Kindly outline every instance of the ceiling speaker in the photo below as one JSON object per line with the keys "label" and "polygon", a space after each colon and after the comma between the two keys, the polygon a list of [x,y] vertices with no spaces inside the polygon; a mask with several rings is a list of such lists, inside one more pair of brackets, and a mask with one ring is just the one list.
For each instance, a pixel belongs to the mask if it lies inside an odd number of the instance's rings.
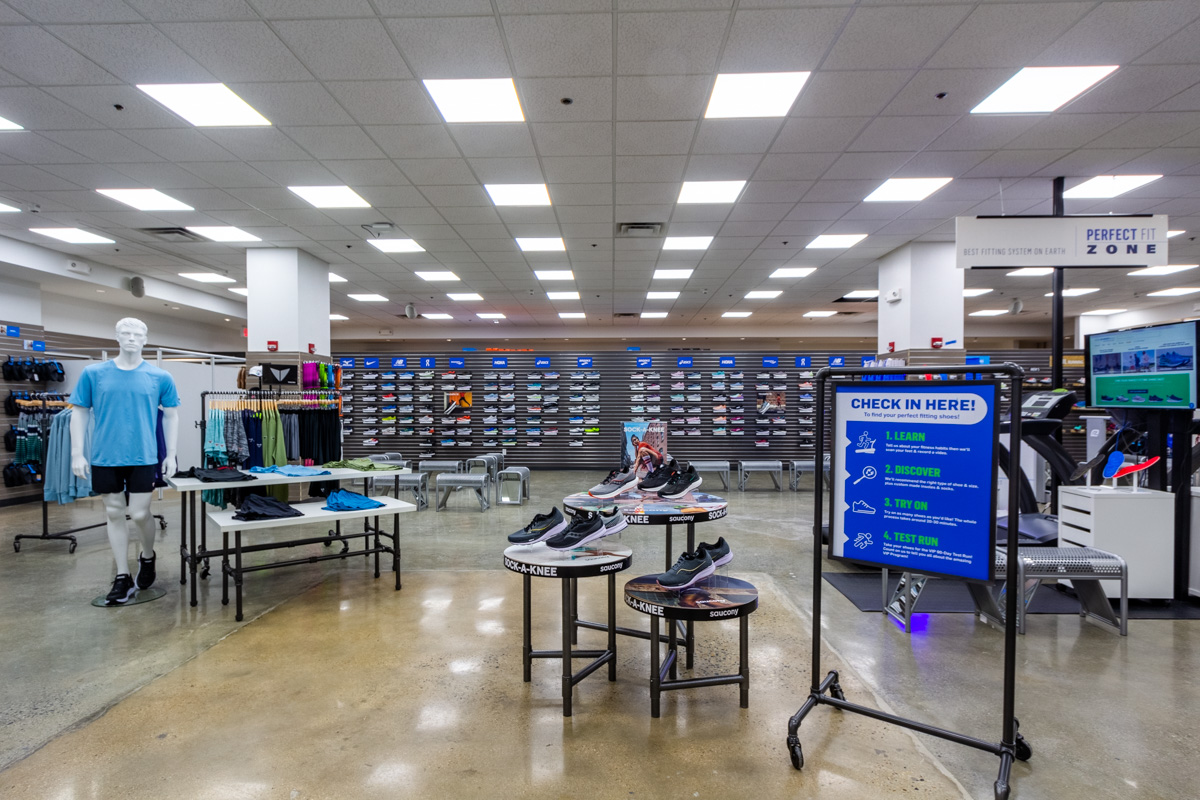
{"label": "ceiling speaker", "polygon": [[145,296],[145,288],[144,279],[139,276],[135,276],[129,279],[129,289],[132,295],[136,298],[141,298]]}

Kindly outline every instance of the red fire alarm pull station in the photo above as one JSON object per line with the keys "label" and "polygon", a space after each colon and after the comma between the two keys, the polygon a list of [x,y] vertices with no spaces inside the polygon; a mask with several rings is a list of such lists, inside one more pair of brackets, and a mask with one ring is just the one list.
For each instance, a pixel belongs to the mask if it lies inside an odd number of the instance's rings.
{"label": "red fire alarm pull station", "polygon": [[887,348],[887,352],[891,353],[895,352],[895,341],[889,341]]}
{"label": "red fire alarm pull station", "polygon": [[315,354],[316,352],[316,347],[314,343],[308,343],[308,353],[311,354]]}
{"label": "red fire alarm pull station", "polygon": [[267,341],[267,348],[268,352],[278,352],[278,341]]}
{"label": "red fire alarm pull station", "polygon": [[931,337],[931,348],[936,349],[941,349],[943,345],[943,337]]}

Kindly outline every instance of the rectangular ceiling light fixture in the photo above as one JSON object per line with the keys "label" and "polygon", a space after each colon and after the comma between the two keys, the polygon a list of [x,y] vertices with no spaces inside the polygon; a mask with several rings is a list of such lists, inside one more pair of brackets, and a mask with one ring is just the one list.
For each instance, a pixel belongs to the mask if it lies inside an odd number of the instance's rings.
{"label": "rectangular ceiling light fixture", "polygon": [[806,246],[806,249],[845,249],[853,246],[859,242],[867,238],[867,234],[827,234],[818,236]]}
{"label": "rectangular ceiling light fixture", "polygon": [[661,319],[667,317],[667,312],[657,311],[659,312],[643,311],[640,315],[641,318],[646,319]]}
{"label": "rectangular ceiling light fixture", "polygon": [[349,293],[347,296],[357,301],[364,302],[387,302],[387,297],[373,293]]}
{"label": "rectangular ceiling light fixture", "polygon": [[446,123],[523,122],[524,118],[514,82],[509,78],[499,79],[447,79],[422,81]]}
{"label": "rectangular ceiling light fixture", "polygon": [[[1074,288],[1070,289],[1064,289],[1062,293],[1064,297],[1073,297],[1085,295],[1099,291],[1099,288]],[[1045,293],[1044,297],[1054,297],[1053,291],[1049,293]]]}
{"label": "rectangular ceiling light fixture", "polygon": [[584,319],[586,316],[584,312],[559,312],[558,315],[560,319]]}
{"label": "rectangular ceiling light fixture", "polygon": [[810,311],[803,314],[804,317],[817,318],[821,318],[832,317],[838,313],[835,311]]}
{"label": "rectangular ceiling light fixture", "polygon": [[1001,113],[1045,113],[1052,112],[1076,97],[1116,70],[1117,66],[1053,67],[1028,67],[1021,70],[970,111],[974,114]]}
{"label": "rectangular ceiling light fixture", "polygon": [[994,290],[990,288],[965,288],[963,291],[963,298],[969,298],[978,297],[989,293]]}
{"label": "rectangular ceiling light fixture", "polygon": [[879,290],[875,289],[871,290],[855,290],[843,295],[843,299],[868,299],[877,298],[879,295]]}
{"label": "rectangular ceiling light fixture", "polygon": [[726,204],[735,203],[746,183],[743,179],[736,181],[684,181],[677,203],[681,204]]}
{"label": "rectangular ceiling light fixture", "polygon": [[810,76],[810,72],[771,72],[767,73],[748,73],[718,74],[705,114],[705,118],[760,118],[785,117]]}
{"label": "rectangular ceiling light fixture", "polygon": [[1168,240],[1169,239],[1187,232],[1184,230],[1168,230],[1167,235]]}
{"label": "rectangular ceiling light fixture", "polygon": [[516,237],[515,241],[523,252],[565,251],[565,245],[562,237]]}
{"label": "rectangular ceiling light fixture", "polygon": [[691,237],[666,237],[662,249],[665,250],[704,250],[708,248],[714,237],[710,236],[695,236]]}
{"label": "rectangular ceiling light fixture", "polygon": [[555,300],[578,300],[580,296],[578,291],[552,291],[547,293],[548,299]]}
{"label": "rectangular ceiling light fixture", "polygon": [[535,270],[535,277],[541,281],[569,281],[574,280],[573,270]]}
{"label": "rectangular ceiling light fixture", "polygon": [[97,192],[110,198],[141,211],[192,211],[194,208],[155,189],[98,189]]}
{"label": "rectangular ceiling light fixture", "polygon": [[1037,277],[1049,275],[1053,273],[1053,268],[1048,268],[1029,267],[1018,269],[1005,274],[1010,277]]}
{"label": "rectangular ceiling light fixture", "polygon": [[1106,316],[1125,312],[1127,309],[1119,308],[1104,308],[1102,309],[1097,309],[1090,311],[1082,312],[1081,316]]}
{"label": "rectangular ceiling light fixture", "polygon": [[969,313],[969,316],[984,317],[1000,316],[1009,313],[1007,309],[991,309],[987,310],[981,310]]}
{"label": "rectangular ceiling light fixture", "polygon": [[0,130],[24,130],[22,126],[5,118],[0,117]]}
{"label": "rectangular ceiling light fixture", "polygon": [[233,226],[187,226],[186,230],[216,242],[247,242],[262,241],[261,238]]}
{"label": "rectangular ceiling light fixture", "polygon": [[29,228],[32,232],[72,244],[88,244],[115,243],[115,241],[77,228]]}
{"label": "rectangular ceiling light fixture", "polygon": [[289,190],[317,208],[370,208],[369,203],[348,186],[342,185],[332,186],[287,186]]}
{"label": "rectangular ceiling light fixture", "polygon": [[18,213],[22,210],[16,207],[7,205],[3,203],[0,203],[0,213]]}
{"label": "rectangular ceiling light fixture", "polygon": [[1063,198],[1106,199],[1113,198],[1160,179],[1163,175],[1105,175],[1097,176],[1067,190],[1063,194]]}
{"label": "rectangular ceiling light fixture", "polygon": [[745,299],[774,299],[782,294],[782,290],[757,290],[748,292],[744,295]]}
{"label": "rectangular ceiling light fixture", "polygon": [[349,319],[347,316],[335,313],[331,313],[329,316],[330,321],[345,321]]}
{"label": "rectangular ceiling light fixture", "polygon": [[476,314],[477,317],[483,319],[504,319],[506,318],[505,314],[497,312],[482,312]]}
{"label": "rectangular ceiling light fixture", "polygon": [[457,282],[461,280],[456,274],[451,271],[418,271],[414,273],[424,281],[431,282]]}
{"label": "rectangular ceiling light fixture", "polygon": [[179,273],[179,276],[191,280],[203,283],[217,284],[220,283],[236,283],[235,280],[227,276],[216,273],[208,272],[195,272],[191,273]]}
{"label": "rectangular ceiling light fixture", "polygon": [[886,181],[865,198],[862,202],[917,202],[923,200],[950,182],[953,178],[893,178]]}
{"label": "rectangular ceiling light fixture", "polygon": [[722,318],[743,318],[751,316],[752,312],[748,311],[727,311],[722,314]]}
{"label": "rectangular ceiling light fixture", "polygon": [[496,206],[548,206],[552,204],[545,183],[539,184],[484,184],[485,189]]}
{"label": "rectangular ceiling light fixture", "polygon": [[1169,265],[1149,267],[1133,271],[1127,274],[1131,276],[1163,276],[1193,269],[1200,265],[1194,264],[1180,264],[1176,265]]}
{"label": "rectangular ceiling light fixture", "polygon": [[248,296],[249,292],[248,287],[232,287],[227,289],[228,291],[243,296]]}
{"label": "rectangular ceiling light fixture", "polygon": [[429,319],[436,320],[446,320],[453,319],[452,315],[444,313],[423,313],[419,316]]}
{"label": "rectangular ceiling light fixture", "polygon": [[676,299],[680,296],[680,291],[647,291],[647,300],[657,300]]}
{"label": "rectangular ceiling light fixture", "polygon": [[479,301],[483,300],[482,296],[477,293],[472,292],[470,293],[448,293],[447,296],[450,300],[462,302]]}
{"label": "rectangular ceiling light fixture", "polygon": [[190,84],[138,84],[138,88],[184,119],[196,126],[212,127],[269,126],[270,122],[225,85],[221,83],[194,83]]}
{"label": "rectangular ceiling light fixture", "polygon": [[338,283],[347,282],[347,279],[341,276],[331,272],[329,275],[329,283]]}
{"label": "rectangular ceiling light fixture", "polygon": [[424,248],[412,239],[402,238],[398,239],[367,239],[366,241],[371,245],[382,252],[387,253],[405,253],[424,252]]}
{"label": "rectangular ceiling light fixture", "polygon": [[1176,287],[1168,289],[1153,292],[1149,292],[1147,296],[1160,297],[1172,297],[1188,295],[1198,292],[1200,292],[1200,288],[1184,287]]}
{"label": "rectangular ceiling light fixture", "polygon": [[693,269],[656,269],[651,279],[660,280],[672,280],[681,279],[685,280],[690,278],[694,271]]}
{"label": "rectangular ceiling light fixture", "polygon": [[772,278],[801,278],[806,277],[816,271],[816,267],[783,267],[775,270],[769,277]]}

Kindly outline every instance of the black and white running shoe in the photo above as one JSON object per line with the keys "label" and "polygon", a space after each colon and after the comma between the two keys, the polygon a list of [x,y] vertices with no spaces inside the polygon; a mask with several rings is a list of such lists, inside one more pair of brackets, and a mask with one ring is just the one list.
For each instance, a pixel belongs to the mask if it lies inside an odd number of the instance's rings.
{"label": "black and white running shoe", "polygon": [[657,582],[662,588],[678,591],[688,588],[705,579],[714,573],[715,567],[709,553],[705,551],[683,553],[671,569],[657,577]]}
{"label": "black and white running shoe", "polygon": [[615,509],[606,513],[586,509],[577,513],[566,531],[546,542],[548,548],[562,551],[581,547],[624,529],[627,524],[623,514]]}
{"label": "black and white running shoe", "polygon": [[508,540],[511,544],[530,545],[550,539],[564,532],[568,528],[568,523],[556,506],[555,506],[550,513],[544,514],[537,514],[529,524],[522,529],[509,535]]}
{"label": "black and white running shoe", "polygon": [[601,483],[594,486],[588,491],[589,495],[595,498],[605,499],[617,497],[621,494],[634,489],[638,481],[635,470],[631,468],[626,470],[619,469],[611,471]]}
{"label": "black and white running shoe", "polygon": [[138,572],[136,576],[135,582],[137,589],[146,589],[154,584],[156,577],[156,570],[155,566],[156,554],[152,552],[152,554],[148,559],[138,554]]}
{"label": "black and white running shoe", "polygon": [[670,458],[661,465],[649,473],[637,486],[638,490],[656,492],[666,486],[671,479],[679,472],[678,465],[674,458]]}
{"label": "black and white running shoe", "polygon": [[106,597],[106,605],[111,606],[124,604],[135,597],[137,592],[137,588],[131,576],[126,573],[121,573],[116,576],[112,588]]}
{"label": "black and white running shoe", "polygon": [[659,496],[665,499],[677,499],[683,497],[697,487],[701,485],[702,479],[693,466],[689,465],[687,469],[676,473],[658,492]]}
{"label": "black and white running shoe", "polygon": [[713,563],[714,567],[719,567],[732,562],[732,557],[731,548],[722,536],[715,544],[700,543],[697,548],[698,553],[707,553],[710,557]]}

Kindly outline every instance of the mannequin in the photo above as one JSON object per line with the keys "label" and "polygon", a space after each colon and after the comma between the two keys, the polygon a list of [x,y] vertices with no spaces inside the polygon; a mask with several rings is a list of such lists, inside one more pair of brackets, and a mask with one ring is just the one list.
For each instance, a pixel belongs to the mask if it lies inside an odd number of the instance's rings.
{"label": "mannequin", "polygon": [[[149,588],[155,581],[154,522],[150,509],[155,468],[157,464],[157,411],[161,405],[166,454],[161,466],[163,476],[175,473],[179,399],[172,375],[144,361],[141,354],[147,340],[147,326],[139,320],[125,317],[114,326],[120,351],[113,360],[85,367],[70,401],[74,407],[70,424],[72,472],[78,477],[91,476],[94,491],[102,495],[107,517],[107,530],[116,570],[113,587],[106,599],[106,605],[122,605],[135,597],[138,590]],[[141,543],[136,580],[129,568],[130,525],[139,534]],[[94,420],[91,453],[83,452],[86,433]]]}

